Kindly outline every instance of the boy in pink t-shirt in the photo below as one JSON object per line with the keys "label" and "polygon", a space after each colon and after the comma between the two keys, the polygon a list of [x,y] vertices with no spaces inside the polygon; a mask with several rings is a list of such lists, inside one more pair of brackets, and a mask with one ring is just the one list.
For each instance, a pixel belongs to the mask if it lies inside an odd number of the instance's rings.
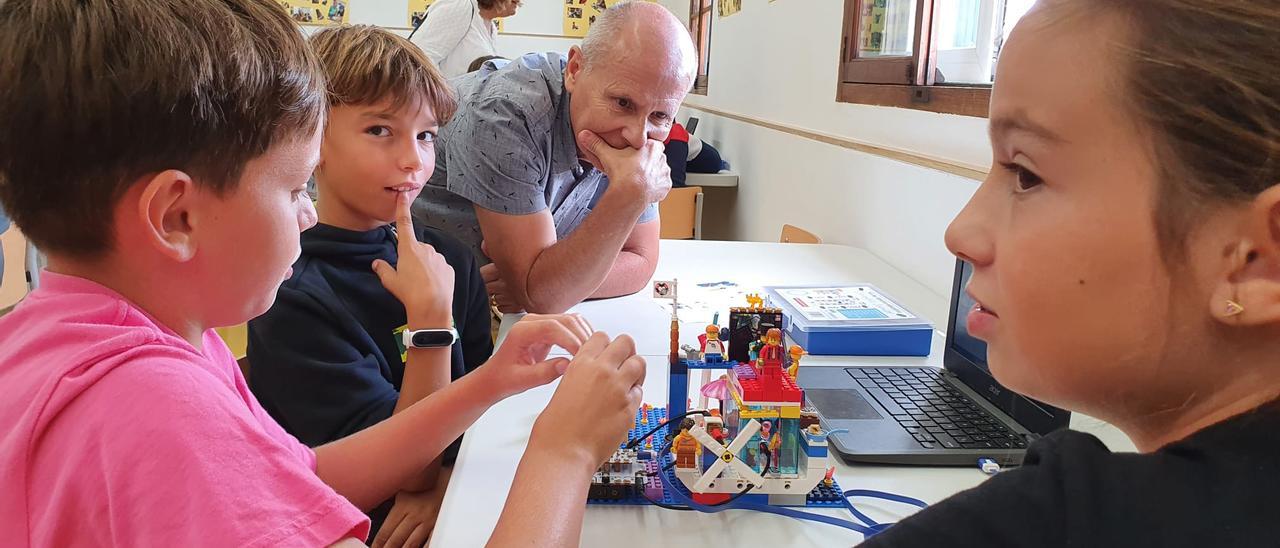
{"label": "boy in pink t-shirt", "polygon": [[[0,322],[0,531],[15,545],[315,546],[360,544],[369,531],[362,512],[393,495],[497,400],[563,376],[551,402],[538,419],[491,544],[577,545],[589,477],[631,427],[645,367],[625,335],[611,340],[575,316],[532,316],[515,326],[494,356],[472,373],[375,426],[311,450],[288,435],[257,405],[227,348],[210,328],[241,323],[267,310],[298,253],[299,233],[315,223],[315,212],[304,188],[317,162],[326,98],[322,72],[294,23],[270,0],[87,2],[83,0],[9,0],[0,16],[0,199],[16,224],[50,259],[43,285]],[[381,264],[379,274],[413,319],[448,316],[448,300],[438,297],[430,247],[402,238],[395,268]],[[398,231],[413,234],[408,199],[398,200]],[[553,344],[576,356],[546,359]]]}

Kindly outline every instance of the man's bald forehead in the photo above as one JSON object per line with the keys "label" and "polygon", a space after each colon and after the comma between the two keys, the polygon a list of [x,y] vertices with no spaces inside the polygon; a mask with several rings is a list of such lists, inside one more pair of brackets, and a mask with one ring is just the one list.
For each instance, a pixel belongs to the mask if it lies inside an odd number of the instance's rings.
{"label": "man's bald forehead", "polygon": [[584,56],[588,62],[622,62],[631,54],[668,59],[675,69],[692,78],[696,71],[696,54],[688,32],[674,15],[662,5],[648,2],[631,1],[618,4],[603,12],[590,29],[581,46]]}

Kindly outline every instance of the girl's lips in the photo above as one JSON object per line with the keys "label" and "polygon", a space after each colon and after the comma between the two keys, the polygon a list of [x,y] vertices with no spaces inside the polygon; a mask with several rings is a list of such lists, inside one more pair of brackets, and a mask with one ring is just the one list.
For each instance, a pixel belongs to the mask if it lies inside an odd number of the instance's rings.
{"label": "girl's lips", "polygon": [[990,335],[994,333],[995,327],[998,320],[998,316],[989,310],[985,309],[981,304],[975,304],[966,317],[966,326],[968,331],[972,336],[985,341]]}

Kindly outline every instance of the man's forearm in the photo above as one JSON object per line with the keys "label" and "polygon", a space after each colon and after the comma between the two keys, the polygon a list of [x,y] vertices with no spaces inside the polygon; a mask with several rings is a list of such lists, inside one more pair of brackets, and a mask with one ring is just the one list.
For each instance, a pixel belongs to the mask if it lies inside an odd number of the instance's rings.
{"label": "man's forearm", "polygon": [[488,379],[483,367],[383,421],[352,435],[316,448],[316,473],[327,484],[362,510],[368,510],[390,497],[438,456],[502,395],[492,389],[497,384]]}
{"label": "man's forearm", "polygon": [[612,196],[606,192],[597,206],[571,234],[542,251],[531,267],[524,286],[528,301],[523,304],[528,311],[538,313],[560,313],[595,294],[614,269],[620,253],[646,204],[637,204],[619,195]]}
{"label": "man's forearm", "polygon": [[590,298],[608,298],[631,294],[643,289],[652,276],[656,266],[656,262],[643,255],[624,249],[618,255],[612,269]]}

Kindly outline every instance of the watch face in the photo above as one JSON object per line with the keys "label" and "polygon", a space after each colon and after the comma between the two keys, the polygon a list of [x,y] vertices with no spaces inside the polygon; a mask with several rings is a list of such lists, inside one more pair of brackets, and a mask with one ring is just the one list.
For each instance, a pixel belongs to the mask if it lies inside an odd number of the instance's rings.
{"label": "watch face", "polygon": [[452,332],[443,331],[421,331],[413,333],[412,340],[414,347],[439,347],[451,345],[454,342]]}

